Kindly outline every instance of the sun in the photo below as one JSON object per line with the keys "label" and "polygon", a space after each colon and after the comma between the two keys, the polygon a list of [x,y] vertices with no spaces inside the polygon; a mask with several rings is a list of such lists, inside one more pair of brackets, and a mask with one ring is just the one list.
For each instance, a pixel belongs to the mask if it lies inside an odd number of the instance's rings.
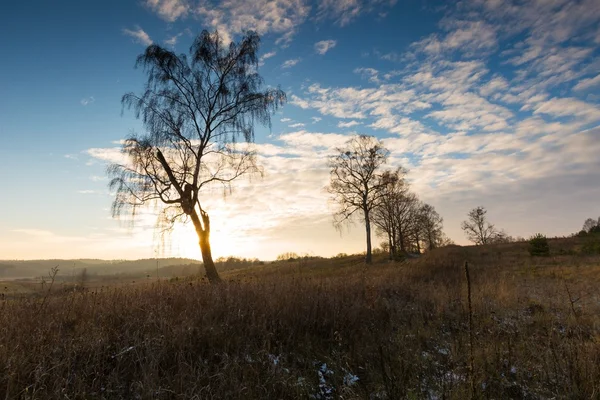
{"label": "sun", "polygon": [[[225,225],[224,227],[212,227],[210,239],[212,254],[214,259],[231,255],[243,257],[249,257],[252,249],[248,247],[247,238],[241,237],[234,231],[230,232]],[[201,260],[202,258],[199,246],[199,239],[191,222],[186,224],[177,224],[174,228],[166,245],[169,249],[169,253],[173,256]]]}

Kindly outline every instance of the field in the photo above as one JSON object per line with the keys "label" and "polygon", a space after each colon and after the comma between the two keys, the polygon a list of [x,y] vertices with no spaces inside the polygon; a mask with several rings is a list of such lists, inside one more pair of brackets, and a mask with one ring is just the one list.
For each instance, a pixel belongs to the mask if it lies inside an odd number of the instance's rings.
{"label": "field", "polygon": [[[594,399],[600,396],[600,256],[581,255],[579,238],[551,240],[551,257],[529,257],[526,242],[476,247],[446,247],[407,261],[390,263],[381,254],[373,266],[365,266],[360,256],[285,261],[222,273],[226,284],[209,286],[203,278],[193,277],[90,289],[45,291],[0,301],[0,398],[38,399],[170,399],[183,398],[296,399],[465,399],[469,397],[491,399]],[[468,261],[472,296],[470,307],[464,262]]]}

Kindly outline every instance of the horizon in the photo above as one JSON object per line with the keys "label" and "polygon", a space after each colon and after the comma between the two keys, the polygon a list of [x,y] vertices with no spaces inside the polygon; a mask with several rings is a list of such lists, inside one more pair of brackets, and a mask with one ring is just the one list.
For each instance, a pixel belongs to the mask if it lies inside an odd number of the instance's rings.
{"label": "horizon", "polygon": [[[551,236],[567,236],[580,230],[585,218],[599,216],[600,144],[600,3],[595,0],[532,2],[470,0],[450,5],[442,1],[320,1],[198,2],[191,0],[146,0],[139,2],[109,2],[91,12],[75,0],[48,4],[13,3],[0,17],[2,53],[11,55],[0,80],[0,136],[0,180],[5,184],[0,212],[0,259],[7,262],[63,259],[130,260],[172,258],[201,259],[193,226],[178,226],[168,238],[155,233],[156,215],[151,208],[139,215],[135,225],[111,218],[106,164],[122,159],[118,145],[131,131],[144,132],[141,122],[119,102],[123,93],[142,91],[146,75],[134,66],[136,57],[152,42],[184,54],[201,29],[218,30],[227,38],[237,40],[245,29],[255,29],[261,36],[259,71],[269,86],[281,85],[289,100],[272,118],[272,129],[256,126],[256,149],[265,177],[235,181],[232,193],[211,190],[204,201],[214,224],[211,239],[214,258],[231,256],[272,260],[284,252],[323,257],[364,252],[364,229],[359,222],[339,232],[332,225],[332,207],[324,189],[330,177],[325,158],[354,134],[368,134],[382,140],[391,153],[387,167],[406,166],[412,191],[435,208],[444,219],[444,232],[460,246],[469,243],[459,227],[472,207],[485,206],[490,221],[514,237],[527,238],[538,232]],[[384,240],[373,236],[374,247]]]}

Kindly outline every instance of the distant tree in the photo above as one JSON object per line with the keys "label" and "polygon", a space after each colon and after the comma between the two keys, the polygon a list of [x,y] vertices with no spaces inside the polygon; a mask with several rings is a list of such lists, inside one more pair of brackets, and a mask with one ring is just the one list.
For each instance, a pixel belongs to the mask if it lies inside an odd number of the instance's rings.
{"label": "distant tree", "polygon": [[550,256],[550,250],[549,246],[548,241],[545,235],[538,233],[530,238],[529,243],[529,252],[531,256]]}
{"label": "distant tree", "polygon": [[428,204],[423,204],[418,211],[418,222],[423,233],[423,239],[426,244],[428,251],[440,246],[443,242],[443,219],[437,212],[434,207]]}
{"label": "distant tree", "polygon": [[285,261],[298,259],[300,257],[297,253],[291,252],[287,252],[285,253],[279,254],[276,259],[278,261]]}
{"label": "distant tree", "polygon": [[592,218],[587,218],[584,223],[582,230],[588,233],[593,233],[597,230],[600,225],[600,219],[599,217],[597,221]]}
{"label": "distant tree", "polygon": [[468,219],[462,222],[461,226],[468,239],[477,245],[481,245],[490,243],[501,235],[501,232],[497,230],[493,224],[489,223],[486,216],[487,210],[483,207],[479,206],[471,210],[468,214]]}
{"label": "distant tree", "polygon": [[409,194],[408,189],[408,185],[405,179],[406,170],[399,168],[392,172],[387,172],[382,175],[381,179],[384,184],[381,195],[375,205],[371,214],[372,222],[376,227],[380,236],[386,237],[388,241],[388,250],[390,259],[396,259],[399,242],[404,251],[404,231],[399,223],[403,221],[406,215],[401,215],[405,205],[408,204],[405,200]]}
{"label": "distant tree", "polygon": [[515,238],[511,236],[504,231],[498,231],[492,238],[491,236],[489,243],[499,244],[504,243],[511,243],[515,242]]}
{"label": "distant tree", "polygon": [[334,216],[334,223],[337,228],[350,221],[359,212],[365,225],[366,239],[366,256],[365,260],[368,265],[372,262],[371,225],[371,212],[383,194],[388,183],[380,169],[386,163],[389,152],[380,141],[371,136],[359,135],[349,140],[343,148],[336,148],[337,154],[329,158],[330,176],[330,184],[327,191],[332,195],[332,200],[337,206],[337,210]]}
{"label": "distant tree", "polygon": [[78,278],[78,285],[80,288],[84,288],[88,280],[88,275],[87,268],[83,268]]}
{"label": "distant tree", "polygon": [[415,241],[418,236],[413,233],[419,232],[418,224],[416,220],[418,213],[419,201],[417,195],[411,192],[407,192],[402,196],[400,196],[396,205],[395,216],[396,229],[397,231],[398,246],[401,252],[405,253],[417,247]]}
{"label": "distant tree", "polygon": [[260,40],[257,34],[249,32],[237,43],[224,43],[218,32],[210,33],[204,30],[195,40],[190,49],[189,59],[185,54],[178,55],[156,44],[151,45],[138,57],[136,66],[142,67],[147,74],[147,82],[142,94],[127,93],[122,98],[123,107],[134,108],[136,117],[141,117],[147,133],[140,136],[134,134],[125,140],[121,150],[128,160],[122,164],[114,164],[108,170],[113,179],[109,185],[116,193],[112,209],[114,217],[127,212],[135,217],[137,209],[143,206],[156,206],[160,207],[159,224],[165,230],[171,229],[175,223],[192,221],[197,235],[206,273],[210,282],[219,282],[220,278],[213,262],[210,243],[211,226],[208,211],[202,206],[201,198],[212,185],[219,184],[226,188],[240,176],[257,171],[254,153],[247,147],[242,149],[234,144],[241,137],[245,143],[253,141],[255,122],[270,126],[271,113],[285,102],[285,93],[279,89],[263,89],[263,80],[258,73],[258,52]]}

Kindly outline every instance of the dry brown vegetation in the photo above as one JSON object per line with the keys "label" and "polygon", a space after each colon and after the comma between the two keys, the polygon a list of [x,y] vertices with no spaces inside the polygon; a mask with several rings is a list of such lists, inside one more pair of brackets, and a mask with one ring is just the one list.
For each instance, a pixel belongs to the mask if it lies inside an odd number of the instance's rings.
{"label": "dry brown vegetation", "polygon": [[208,285],[200,279],[50,295],[46,300],[36,297],[0,301],[0,398],[109,398],[247,398],[344,398],[468,399],[470,395],[468,316],[464,261],[469,260],[473,294],[473,378],[476,398],[556,398],[591,399],[600,397],[600,257],[577,255],[577,239],[551,240],[552,257],[529,258],[526,243],[438,249],[418,259],[396,264],[377,259],[375,265],[366,268],[359,257],[276,263],[224,274],[224,285]]}

